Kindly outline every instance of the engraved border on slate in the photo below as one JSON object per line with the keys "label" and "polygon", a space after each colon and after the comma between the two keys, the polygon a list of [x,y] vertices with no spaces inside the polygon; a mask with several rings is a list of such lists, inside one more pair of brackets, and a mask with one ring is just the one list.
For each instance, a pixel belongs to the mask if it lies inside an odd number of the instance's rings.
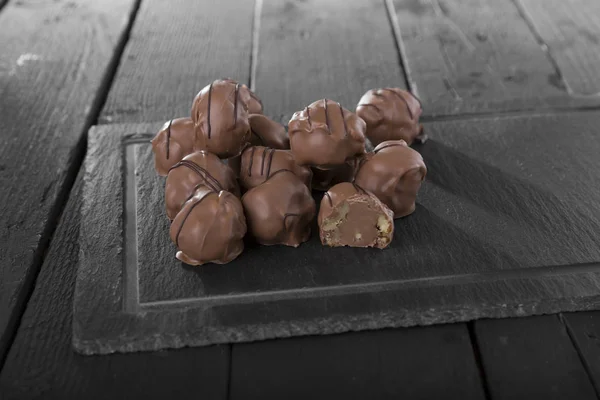
{"label": "engraved border on slate", "polygon": [[[114,124],[90,129],[88,154],[85,163],[84,203],[82,208],[81,249],[75,293],[73,321],[73,346],[79,352],[85,354],[102,354],[240,342],[304,335],[337,333],[360,330],[454,322],[491,317],[496,318],[595,309],[599,304],[600,263],[517,269],[358,284],[216,296],[199,299],[183,299],[139,304],[136,253],[138,248],[129,241],[136,240],[136,221],[127,220],[126,215],[135,215],[135,163],[131,144],[147,143],[160,124]],[[518,280],[519,291],[511,285]]]}

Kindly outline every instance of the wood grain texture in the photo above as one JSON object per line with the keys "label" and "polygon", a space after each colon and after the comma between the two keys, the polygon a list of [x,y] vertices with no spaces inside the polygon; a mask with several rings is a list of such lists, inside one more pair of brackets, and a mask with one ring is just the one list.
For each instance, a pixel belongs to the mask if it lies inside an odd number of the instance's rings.
{"label": "wood grain texture", "polygon": [[600,312],[595,311],[590,312],[568,313],[561,314],[561,318],[566,327],[591,380],[597,393],[600,393]]}
{"label": "wood grain texture", "polygon": [[253,1],[224,0],[217,3],[209,0],[178,0],[174,1],[148,0],[142,2],[138,16],[116,77],[100,119],[100,123],[123,122],[146,122],[189,116],[193,98],[198,91],[215,79],[230,77],[246,84],[249,80],[253,11]]}
{"label": "wood grain texture", "polygon": [[581,0],[514,0],[520,3],[524,10],[525,17],[531,21],[533,28],[547,48],[549,55],[560,69],[563,81],[568,92],[575,96],[600,96],[600,77],[597,66],[600,65],[600,2]]}
{"label": "wood grain texture", "polygon": [[[563,71],[563,64],[556,64],[538,40],[517,6],[512,1],[472,0],[458,2],[446,0],[395,0],[394,4],[411,88],[423,101],[425,116],[469,113],[510,111],[546,108],[580,107],[600,104],[600,98],[579,98],[570,95],[563,79],[567,74],[571,86],[587,85],[592,79],[586,71],[594,68],[594,55],[572,61],[569,68],[577,68],[576,72]],[[569,39],[575,41],[582,40],[578,33],[575,37],[569,33]],[[543,2],[538,2],[538,8],[552,9]],[[577,54],[583,54],[584,45],[577,45],[580,49]]]}
{"label": "wood grain texture", "polygon": [[256,91],[263,101],[265,112],[286,125],[292,114],[318,99],[327,98],[337,101],[350,110],[354,110],[361,96],[369,89],[385,86],[405,87],[404,77],[394,43],[392,32],[383,1],[340,0],[268,1],[263,4],[259,30],[257,68],[255,86]]}
{"label": "wood grain texture", "polygon": [[464,324],[431,327],[354,333],[332,336],[299,338],[233,346],[233,364],[231,374],[231,399],[367,399],[441,399],[484,399],[484,394],[468,336],[464,335]]}
{"label": "wood grain texture", "polygon": [[0,40],[2,47],[0,55],[0,181],[2,188],[0,195],[0,360],[2,360],[6,345],[15,327],[38,270],[44,250],[66,193],[78,167],[83,150],[85,131],[98,111],[101,92],[111,60],[124,36],[135,2],[114,0],[98,2],[91,0],[40,2],[27,0],[19,0],[6,5],[0,14]]}
{"label": "wood grain texture", "polygon": [[531,317],[523,319],[493,320],[475,321],[475,330],[491,396],[494,400],[515,399],[596,399],[595,391],[564,326],[556,315],[551,316]]}
{"label": "wood grain texture", "polygon": [[[146,399],[189,398],[226,399],[229,364],[229,346],[221,346],[165,352],[154,352],[96,357],[85,357],[74,353],[71,342],[73,295],[78,258],[81,250],[79,240],[82,200],[83,172],[77,180],[54,237],[14,342],[0,375],[0,396],[3,400],[40,398],[47,399],[71,399],[142,398]],[[107,192],[107,198],[113,196]]]}

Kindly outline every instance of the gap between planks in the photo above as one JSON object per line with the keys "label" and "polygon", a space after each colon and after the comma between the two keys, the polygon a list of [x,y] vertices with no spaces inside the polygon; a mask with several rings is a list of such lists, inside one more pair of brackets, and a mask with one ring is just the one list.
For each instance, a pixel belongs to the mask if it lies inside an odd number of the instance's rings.
{"label": "gap between planks", "polygon": [[[85,158],[87,147],[87,133],[90,127],[96,124],[106,101],[122,56],[142,0],[135,0],[133,7],[128,17],[126,26],[120,36],[110,61],[105,72],[89,112],[86,118],[81,136],[74,149],[72,161],[66,172],[63,186],[58,190],[57,199],[51,208],[33,259],[33,265],[29,276],[26,280],[23,297],[23,304],[14,314],[14,321],[8,323],[12,328],[7,341],[6,352],[0,355],[0,372],[2,371],[7,356],[18,331],[21,321],[37,282],[37,277],[43,264],[59,221],[65,208],[76,178]],[[0,0],[0,12],[8,2]]]}

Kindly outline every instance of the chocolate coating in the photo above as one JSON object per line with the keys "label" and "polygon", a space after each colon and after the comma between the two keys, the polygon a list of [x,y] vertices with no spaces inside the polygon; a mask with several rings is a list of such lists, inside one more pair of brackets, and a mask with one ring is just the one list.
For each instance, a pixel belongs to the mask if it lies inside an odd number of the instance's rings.
{"label": "chocolate coating", "polygon": [[289,123],[288,127],[291,149],[298,164],[305,165],[319,166],[324,169],[342,164],[349,159],[365,152],[365,135],[366,125],[364,121],[353,113],[341,107],[339,103],[330,100],[324,99],[312,103],[303,110],[295,113]]}
{"label": "chocolate coating", "polygon": [[352,182],[360,164],[362,157],[361,156],[350,159],[340,166],[336,166],[333,168],[324,170],[317,167],[312,167],[313,176],[312,183],[312,187],[314,190],[325,191],[329,190],[333,186],[339,183],[346,182]]}
{"label": "chocolate coating", "polygon": [[213,191],[218,193],[223,190],[225,190],[239,197],[240,192],[234,172],[217,157],[213,154],[205,151],[199,151],[186,156],[183,160],[173,166],[170,170],[166,179],[165,194],[166,209],[168,218],[173,220],[183,205],[195,192],[201,186],[205,186]]}
{"label": "chocolate coating", "polygon": [[415,209],[415,202],[418,191],[426,175],[427,170],[423,160],[419,153],[407,146],[406,142],[401,140],[381,142],[372,153],[367,154],[355,178],[355,183],[374,194],[394,212],[395,218],[399,218],[411,214]]}
{"label": "chocolate coating", "polygon": [[419,118],[422,112],[421,102],[409,92],[398,88],[371,89],[363,95],[356,109],[356,114],[366,122],[366,135],[371,142],[376,146],[382,142],[390,140],[404,140],[410,145],[422,132],[422,127],[419,123]]}
{"label": "chocolate coating", "polygon": [[179,250],[176,255],[178,259],[190,265],[201,265],[207,263],[225,264],[233,260],[242,252],[244,247],[243,240],[247,230],[246,223],[241,202],[236,196],[226,191],[216,192],[202,185],[184,205],[173,221],[170,228],[170,237]]}
{"label": "chocolate coating", "polygon": [[241,167],[239,175],[240,184],[246,189],[250,189],[263,183],[280,170],[287,170],[292,172],[311,190],[312,171],[309,167],[297,165],[292,154],[289,150],[281,150],[260,146],[252,146],[244,150],[241,157]]}
{"label": "chocolate coating", "polygon": [[[242,96],[245,101],[247,105],[249,114],[263,114],[263,105],[261,99],[244,84],[240,84],[240,91],[242,92]],[[235,84],[239,82],[229,78],[225,78],[220,80],[222,81],[229,82]]]}
{"label": "chocolate coating", "polygon": [[308,240],[311,232],[310,224],[316,213],[316,206],[310,192],[306,186],[293,172],[281,170],[271,175],[264,183],[251,189],[242,196],[242,201],[248,225],[248,229],[257,242],[266,245],[282,244],[295,247]]}
{"label": "chocolate coating", "polygon": [[201,90],[194,99],[191,118],[194,122],[196,135],[195,144],[195,149],[199,150],[203,149],[213,153],[222,158],[229,158],[240,154],[246,144],[250,139],[251,135],[248,119],[248,103],[251,98],[248,90],[244,90],[242,85],[230,80],[217,80]]}
{"label": "chocolate coating", "polygon": [[392,242],[394,229],[393,212],[371,193],[352,183],[345,182],[335,185],[326,193],[321,202],[318,220],[321,242],[332,247],[343,246],[385,248]]}
{"label": "chocolate coating", "polygon": [[166,122],[156,135],[151,141],[154,154],[155,168],[158,174],[162,176],[166,176],[170,168],[186,156],[194,151],[195,135],[194,122],[189,118],[178,118]]}
{"label": "chocolate coating", "polygon": [[288,135],[284,126],[261,114],[252,114],[248,117],[252,135],[250,141],[252,145],[260,145],[278,149],[290,149],[290,143]]}

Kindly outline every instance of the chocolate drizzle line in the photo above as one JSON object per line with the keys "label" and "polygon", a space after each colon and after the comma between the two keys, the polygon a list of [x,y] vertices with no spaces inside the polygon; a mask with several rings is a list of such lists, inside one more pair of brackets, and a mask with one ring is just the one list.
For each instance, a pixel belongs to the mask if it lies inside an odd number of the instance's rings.
{"label": "chocolate drizzle line", "polygon": [[398,97],[403,101],[406,106],[408,112],[411,119],[411,120],[414,119],[412,112],[408,104],[408,103],[404,97],[395,91],[389,88],[384,88],[380,90],[384,90],[392,93]]}
{"label": "chocolate drizzle line", "polygon": [[331,130],[329,124],[329,120],[327,108],[327,99],[323,99],[324,105],[325,117],[326,121],[326,125],[329,132],[329,134],[331,134]]}
{"label": "chocolate drizzle line", "polygon": [[344,111],[340,103],[337,103],[337,104],[340,109],[343,122],[344,126],[344,137],[346,137],[348,136],[348,132],[347,125],[345,119]]}
{"label": "chocolate drizzle line", "polygon": [[326,192],[325,195],[328,199],[331,207],[333,207],[333,203],[330,195],[329,192]]}
{"label": "chocolate drizzle line", "polygon": [[357,185],[353,182],[351,183],[357,192],[358,193],[362,193],[366,194],[366,191],[364,189]]}
{"label": "chocolate drizzle line", "polygon": [[256,148],[257,147],[253,146],[251,151],[250,160],[248,171],[248,176],[251,177],[252,175],[252,167],[253,163],[254,155]]}
{"label": "chocolate drizzle line", "polygon": [[264,175],[264,168],[265,164],[266,154],[269,149],[268,147],[265,147],[262,155],[261,172],[261,176]]}
{"label": "chocolate drizzle line", "polygon": [[234,106],[234,120],[233,127],[235,128],[237,124],[237,117],[238,101],[239,83],[237,83],[235,87]]}
{"label": "chocolate drizzle line", "polygon": [[169,171],[176,168],[180,166],[184,166],[188,168],[194,172],[202,178],[207,186],[212,190],[216,192],[219,192],[224,189],[221,186],[218,180],[213,177],[207,170],[190,160],[182,160],[176,164],[172,167],[171,167]]}
{"label": "chocolate drizzle line", "polygon": [[269,155],[269,160],[267,165],[267,169],[266,176],[268,179],[270,172],[272,163],[274,154],[275,153],[275,149],[271,149],[271,151]]}
{"label": "chocolate drizzle line", "polygon": [[210,118],[211,104],[211,100],[212,88],[213,84],[211,83],[209,87],[208,98],[207,116],[208,130],[208,137],[210,140],[211,136],[211,127]]}
{"label": "chocolate drizzle line", "polygon": [[166,150],[166,157],[167,161],[169,159],[170,149],[170,145],[171,129],[172,121],[174,120],[170,120],[169,123],[167,130]]}
{"label": "chocolate drizzle line", "polygon": [[176,235],[175,242],[176,246],[179,248],[178,242],[180,234],[187,219],[195,207],[199,204],[207,197],[212,193],[208,192],[201,198],[195,203],[191,206],[187,213],[184,217],[178,230]]}
{"label": "chocolate drizzle line", "polygon": [[306,113],[309,126],[311,125],[310,112],[310,110],[308,106],[306,108]]}

